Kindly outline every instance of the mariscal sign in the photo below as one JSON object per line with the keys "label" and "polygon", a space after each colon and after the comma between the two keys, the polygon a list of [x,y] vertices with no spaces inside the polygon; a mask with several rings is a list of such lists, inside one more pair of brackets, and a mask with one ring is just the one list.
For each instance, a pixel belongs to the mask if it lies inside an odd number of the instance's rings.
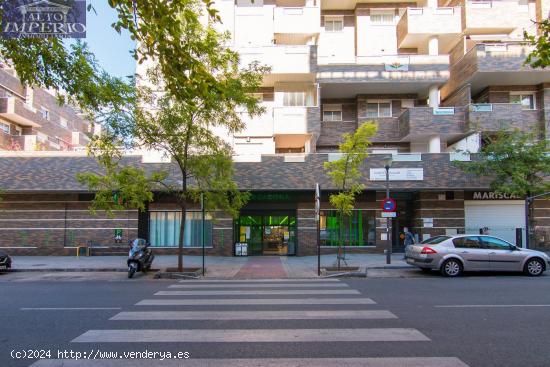
{"label": "mariscal sign", "polygon": [[46,38],[50,37],[67,38],[86,38],[86,0],[6,0],[2,2],[2,37],[7,38]]}

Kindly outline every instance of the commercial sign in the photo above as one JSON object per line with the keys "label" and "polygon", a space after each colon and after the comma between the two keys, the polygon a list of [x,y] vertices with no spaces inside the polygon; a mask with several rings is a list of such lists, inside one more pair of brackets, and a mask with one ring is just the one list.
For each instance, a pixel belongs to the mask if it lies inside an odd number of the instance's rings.
{"label": "commercial sign", "polygon": [[12,0],[2,2],[3,11],[2,22],[2,38],[47,38],[51,37],[64,38],[86,38],[86,0]]}
{"label": "commercial sign", "polygon": [[465,192],[465,200],[522,200],[522,198],[514,194],[503,193],[499,193],[492,191],[476,191],[472,192]]}
{"label": "commercial sign", "polygon": [[[423,181],[423,168],[390,168],[389,173],[389,181]],[[370,181],[386,181],[386,172],[385,168],[370,168]]]}

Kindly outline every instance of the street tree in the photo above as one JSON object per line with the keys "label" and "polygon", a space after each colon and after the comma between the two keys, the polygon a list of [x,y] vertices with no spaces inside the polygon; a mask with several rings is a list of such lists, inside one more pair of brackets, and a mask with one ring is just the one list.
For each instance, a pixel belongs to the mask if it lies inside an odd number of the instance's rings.
{"label": "street tree", "polygon": [[533,51],[527,56],[526,63],[535,68],[545,68],[550,65],[550,19],[547,18],[539,22],[535,22],[536,30],[537,28],[539,34],[535,35],[524,32],[524,38],[528,41],[530,45],[534,47]]}
{"label": "street tree", "polygon": [[[264,75],[269,69],[254,63],[244,68],[239,65],[239,54],[226,47],[227,35],[221,34],[214,29],[215,16],[208,24],[200,20],[204,6],[202,0],[166,2],[161,3],[184,3],[188,6],[175,23],[169,26],[172,38],[180,40],[172,45],[178,52],[175,62],[178,66],[183,79],[172,80],[172,71],[160,62],[176,51],[169,47],[157,49],[157,45],[151,45],[151,51],[145,51],[154,62],[155,67],[149,69],[145,80],[137,87],[133,119],[121,135],[118,129],[108,129],[107,133],[93,140],[90,148],[103,169],[103,173],[87,173],[79,176],[79,180],[98,193],[93,205],[97,208],[112,208],[117,205],[143,208],[146,201],[153,199],[153,191],[163,190],[172,194],[180,208],[181,217],[178,246],[178,271],[183,269],[183,244],[186,213],[189,203],[197,202],[200,195],[204,195],[207,207],[220,209],[235,216],[249,195],[239,191],[233,177],[232,148],[221,136],[238,132],[244,128],[242,114],[253,116],[264,112],[258,100],[253,94],[260,86]],[[141,168],[125,165],[120,148],[161,151],[170,157],[176,170],[162,170],[151,173]],[[117,192],[121,202],[113,203],[111,199],[113,192]],[[153,22],[158,27],[165,27],[164,22]],[[132,28],[131,22],[124,25]]]}
{"label": "street tree", "polygon": [[534,133],[517,130],[509,131],[501,130],[494,135],[485,137],[485,142],[475,160],[468,162],[454,162],[466,172],[481,176],[491,177],[491,189],[497,192],[517,195],[521,197],[525,197],[545,192],[550,191],[550,156],[547,152],[547,147],[545,139],[537,139]]}
{"label": "street tree", "polygon": [[370,139],[377,133],[377,125],[373,122],[363,122],[354,133],[347,133],[343,134],[343,139],[339,146],[339,151],[343,154],[339,159],[329,162],[324,162],[324,168],[331,179],[335,187],[338,189],[338,193],[330,194],[329,201],[338,213],[339,222],[337,263],[339,269],[342,256],[343,236],[344,218],[350,216],[355,205],[355,197],[364,190],[363,177],[360,169],[368,155],[368,148],[371,144]]}

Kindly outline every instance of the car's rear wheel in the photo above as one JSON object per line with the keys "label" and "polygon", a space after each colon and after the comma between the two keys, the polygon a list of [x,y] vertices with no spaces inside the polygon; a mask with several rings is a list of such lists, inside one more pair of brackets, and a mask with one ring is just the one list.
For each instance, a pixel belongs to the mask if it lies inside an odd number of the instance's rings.
{"label": "car's rear wheel", "polygon": [[544,266],[543,261],[537,258],[533,258],[528,260],[524,267],[524,273],[529,276],[541,276],[544,271]]}
{"label": "car's rear wheel", "polygon": [[461,275],[463,271],[463,267],[461,262],[459,260],[453,259],[447,259],[442,265],[440,270],[442,274],[443,275],[447,277],[457,277]]}

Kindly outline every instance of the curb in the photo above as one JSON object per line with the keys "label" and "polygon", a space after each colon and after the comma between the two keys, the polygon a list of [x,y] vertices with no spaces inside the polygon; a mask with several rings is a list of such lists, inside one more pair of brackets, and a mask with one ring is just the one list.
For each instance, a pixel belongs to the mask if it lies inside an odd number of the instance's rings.
{"label": "curb", "polygon": [[388,265],[386,266],[378,266],[368,267],[368,269],[407,269],[412,269],[416,268],[412,266],[394,265]]}
{"label": "curb", "polygon": [[[15,269],[7,269],[0,272],[10,273],[21,272],[127,272],[127,268],[40,268],[42,269],[31,268],[27,269],[23,268],[19,268]],[[159,271],[159,269],[151,269],[150,272],[154,272]]]}

